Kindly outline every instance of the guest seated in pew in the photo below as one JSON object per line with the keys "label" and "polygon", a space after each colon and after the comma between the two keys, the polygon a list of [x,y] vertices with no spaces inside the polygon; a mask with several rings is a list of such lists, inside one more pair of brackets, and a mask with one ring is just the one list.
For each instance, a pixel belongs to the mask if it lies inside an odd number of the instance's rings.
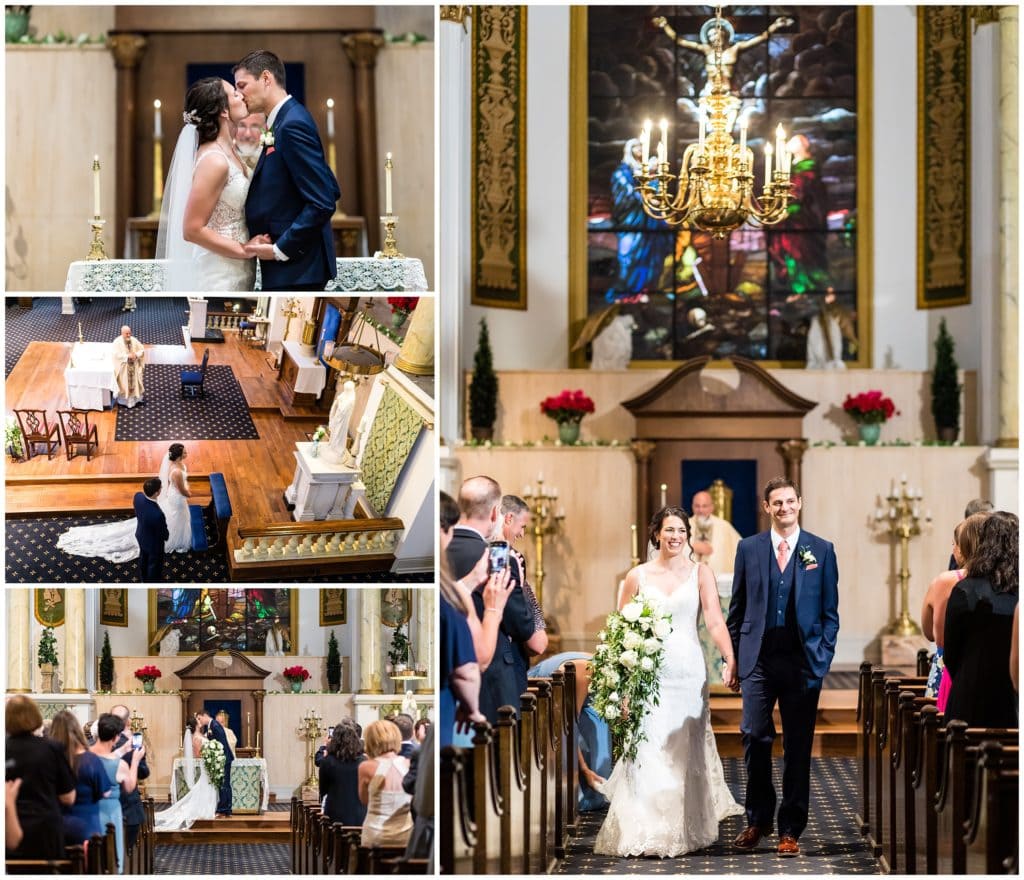
{"label": "guest seated in pew", "polygon": [[953,555],[958,567],[941,573],[931,582],[925,597],[922,612],[922,627],[925,637],[935,642],[936,650],[933,655],[926,696],[935,697],[938,710],[945,713],[951,681],[943,660],[945,612],[949,597],[953,589],[966,575],[968,561],[978,553],[981,525],[988,514],[983,512],[969,516],[954,528]]}
{"label": "guest seated in pew", "polygon": [[414,725],[414,739],[418,746],[422,747],[426,739],[429,728],[433,726],[429,718],[419,718]]}
{"label": "guest seated in pew", "polygon": [[366,817],[366,805],[360,800],[358,771],[360,766],[366,759],[357,725],[351,718],[344,718],[334,726],[325,754],[319,765],[319,790],[324,796],[323,812],[333,820],[347,826],[362,826]]}
{"label": "guest seated in pew", "polygon": [[968,564],[966,578],[953,589],[946,607],[944,659],[952,681],[945,718],[965,721],[970,727],[1012,728],[1017,725],[1016,693],[1009,672],[1009,656],[1014,613],[1018,600],[1019,578],[1019,521],[1016,515],[1001,510],[990,515],[982,522],[978,554]]}
{"label": "guest seated in pew", "polygon": [[411,759],[413,755],[418,749],[419,745],[414,738],[414,721],[409,715],[402,713],[397,713],[389,719],[399,728],[402,738],[399,755],[404,758]]}
{"label": "guest seated in pew", "polygon": [[576,705],[578,709],[577,725],[579,777],[578,810],[584,812],[606,808],[609,802],[600,791],[612,770],[612,748],[611,733],[605,721],[593,708],[589,693],[592,670],[590,663],[593,655],[582,652],[563,652],[544,659],[529,670],[530,677],[549,677],[556,671],[570,664],[574,666],[576,675]]}
{"label": "guest seated in pew", "polygon": [[[422,745],[416,752],[412,760],[412,767],[403,781],[403,786],[406,792],[412,795],[411,811],[414,817],[414,826],[404,855],[404,859],[421,858],[432,859],[434,834],[434,725],[427,724]],[[433,863],[427,865],[427,874],[434,874]]]}
{"label": "guest seated in pew", "polygon": [[37,734],[43,727],[42,714],[34,701],[27,696],[15,695],[7,702],[5,714],[6,740],[5,746],[6,776],[22,780],[16,795],[16,812],[23,834],[16,848],[7,850],[6,859],[63,859],[65,847],[61,807],[74,805],[76,796],[74,775],[59,743]]}
{"label": "guest seated in pew", "polygon": [[106,832],[100,821],[100,802],[112,792],[112,784],[105,771],[100,758],[90,752],[83,731],[76,717],[70,711],[64,710],[54,715],[50,736],[62,746],[76,780],[76,795],[74,803],[63,809],[65,845],[81,844],[95,834],[101,835]]}
{"label": "guest seated in pew", "polygon": [[410,809],[412,797],[403,790],[402,781],[409,769],[409,761],[397,755],[401,744],[401,733],[396,725],[386,720],[377,720],[368,725],[365,732],[365,743],[367,759],[358,767],[359,799],[367,808],[360,844],[365,847],[406,847],[413,825]]}

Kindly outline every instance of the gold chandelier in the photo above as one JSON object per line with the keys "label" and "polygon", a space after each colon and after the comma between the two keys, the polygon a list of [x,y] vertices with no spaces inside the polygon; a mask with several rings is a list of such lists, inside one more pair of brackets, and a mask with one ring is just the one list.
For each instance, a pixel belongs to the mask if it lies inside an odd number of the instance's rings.
{"label": "gold chandelier", "polygon": [[[791,191],[790,174],[792,155],[786,147],[786,136],[781,124],[776,128],[776,147],[766,141],[764,149],[764,185],[760,198],[754,195],[753,152],[747,145],[747,119],[740,119],[740,144],[734,144],[732,134],[742,102],[730,92],[729,77],[734,59],[723,59],[724,42],[733,29],[723,20],[718,6],[715,18],[705,24],[701,34],[708,33],[711,45],[707,62],[708,94],[699,100],[700,117],[699,140],[686,146],[678,176],[671,173],[668,157],[668,121],[662,118],[655,163],[650,162],[651,120],[646,120],[640,134],[642,157],[641,170],[635,174],[645,213],[674,227],[685,224],[711,233],[716,239],[723,239],[733,230],[746,223],[761,226],[776,224],[785,218]],[[676,195],[671,194],[672,184],[678,180]]]}

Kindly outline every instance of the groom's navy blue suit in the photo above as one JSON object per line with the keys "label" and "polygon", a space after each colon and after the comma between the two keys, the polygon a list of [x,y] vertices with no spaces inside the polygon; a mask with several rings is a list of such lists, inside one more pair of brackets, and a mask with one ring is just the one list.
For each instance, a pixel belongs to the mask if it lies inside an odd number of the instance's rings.
{"label": "groom's navy blue suit", "polygon": [[155,499],[151,499],[142,492],[137,492],[134,497],[133,504],[137,522],[136,529],[136,539],[140,549],[140,553],[138,558],[140,581],[144,583],[158,583],[162,581],[162,575],[166,541],[170,537],[164,512]]}
{"label": "groom's navy blue suit", "polygon": [[264,147],[252,176],[245,207],[249,235],[269,234],[273,242],[289,260],[261,260],[262,287],[263,291],[322,290],[336,275],[336,260],[330,221],[341,193],[337,181],[327,164],[317,128],[309,112],[292,97],[279,108],[272,128],[274,145]]}
{"label": "groom's navy blue suit", "polygon": [[784,734],[783,796],[778,815],[778,832],[798,839],[807,824],[810,760],[818,700],[823,679],[832,663],[839,626],[838,607],[838,568],[833,544],[801,529],[795,547],[790,547],[784,571],[779,569],[769,531],[742,540],[738,546],[733,577],[733,590],[727,623],[737,660],[738,675],[742,685],[743,716],[741,725],[748,778],[745,806],[748,824],[768,832],[774,827],[776,796],[772,783],[771,750],[776,735],[772,715],[778,701]]}
{"label": "groom's navy blue suit", "polygon": [[215,718],[211,718],[208,727],[208,737],[217,741],[222,745],[225,756],[224,778],[220,787],[216,812],[229,815],[232,811],[231,768],[233,760],[233,755],[223,727]]}

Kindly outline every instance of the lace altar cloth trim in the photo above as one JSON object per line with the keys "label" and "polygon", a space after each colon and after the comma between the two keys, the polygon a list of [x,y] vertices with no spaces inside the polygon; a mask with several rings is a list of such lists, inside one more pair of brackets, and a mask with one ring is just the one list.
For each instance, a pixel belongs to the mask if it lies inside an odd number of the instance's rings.
{"label": "lace altar cloth trim", "polygon": [[[65,289],[66,293],[109,292],[125,293],[146,292],[162,292],[165,261],[151,260],[104,260],[100,261],[76,261],[70,264]],[[427,291],[427,282],[421,260],[413,258],[391,259],[361,258],[337,258],[337,278],[327,286],[325,290],[359,292],[390,291]],[[261,289],[258,273],[255,290]]]}
{"label": "lace altar cloth trim", "polygon": [[[266,811],[269,805],[269,776],[266,760],[262,758],[237,758],[233,761],[231,780],[233,810],[255,811],[259,809]],[[172,782],[170,788],[171,803],[175,803],[188,792],[184,779],[184,761],[179,757],[174,759],[172,767]],[[196,759],[194,773],[198,779],[200,759]]]}

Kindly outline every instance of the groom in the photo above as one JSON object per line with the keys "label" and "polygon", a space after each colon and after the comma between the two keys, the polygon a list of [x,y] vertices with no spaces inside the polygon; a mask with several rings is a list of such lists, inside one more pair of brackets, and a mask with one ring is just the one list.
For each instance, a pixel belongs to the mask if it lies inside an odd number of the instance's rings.
{"label": "groom", "polygon": [[162,488],[162,481],[156,476],[145,481],[142,492],[137,492],[134,497],[133,504],[136,520],[136,539],[139,546],[139,555],[138,559],[140,580],[143,583],[158,583],[162,581],[165,546],[169,533],[165,515],[157,500]]}
{"label": "groom", "polygon": [[251,114],[261,112],[268,117],[262,152],[252,175],[245,208],[248,231],[255,240],[246,245],[246,253],[260,259],[263,291],[322,291],[336,275],[336,260],[330,221],[341,193],[335,177],[326,162],[318,130],[309,112],[286,92],[285,67],[277,55],[265,50],[254,50],[234,67],[235,86]]}
{"label": "groom", "polygon": [[223,726],[204,709],[197,713],[196,718],[201,727],[207,725],[207,737],[220,743],[223,747],[225,758],[224,777],[220,787],[216,813],[218,817],[227,817],[232,814],[231,768],[234,757]]}
{"label": "groom", "polygon": [[726,684],[738,691],[742,681],[742,734],[748,780],[745,805],[748,826],[734,841],[736,848],[754,850],[761,837],[771,833],[775,818],[776,793],[772,783],[772,745],[776,734],[772,714],[778,701],[783,729],[784,760],[782,802],[778,812],[779,856],[798,856],[798,841],[808,818],[810,761],[818,701],[823,680],[833,659],[839,626],[837,561],[833,544],[799,528],[801,499],[795,482],[777,477],[765,485],[763,507],[771,522],[770,530],[742,540],[737,548],[731,602],[727,623],[738,662],[738,678]]}

